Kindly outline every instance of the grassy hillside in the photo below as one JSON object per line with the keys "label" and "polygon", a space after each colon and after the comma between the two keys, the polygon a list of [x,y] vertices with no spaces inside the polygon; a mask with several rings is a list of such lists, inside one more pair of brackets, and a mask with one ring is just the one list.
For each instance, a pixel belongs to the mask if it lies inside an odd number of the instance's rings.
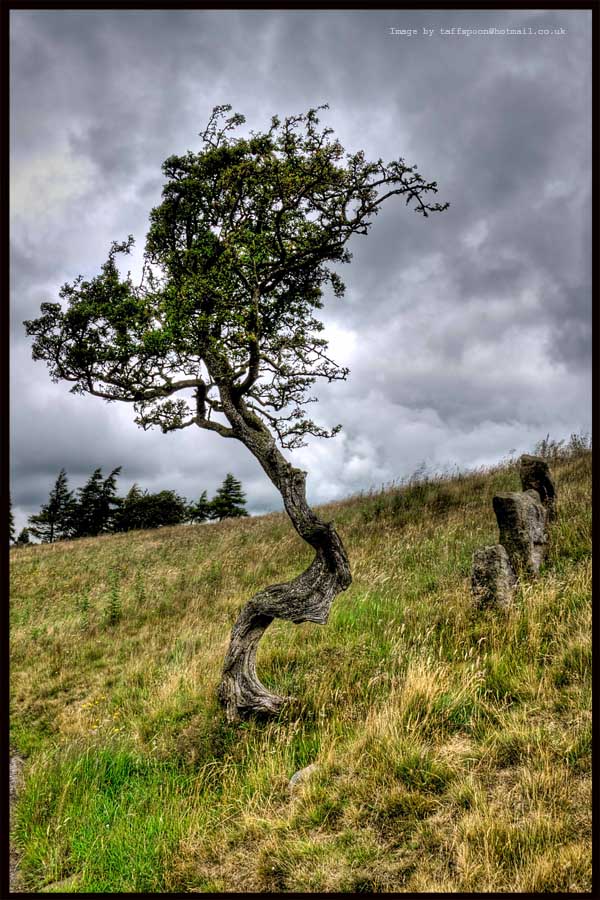
{"label": "grassy hillside", "polygon": [[[521,490],[516,463],[349,500],[320,509],[335,521],[351,558],[354,585],[335,600],[328,626],[274,622],[260,645],[258,667],[263,682],[300,700],[277,721],[227,726],[216,703],[215,692],[231,626],[244,601],[260,587],[295,576],[312,557],[283,514],[79,540],[12,551],[11,650],[12,748],[25,757],[25,785],[16,809],[12,836],[21,854],[21,878],[26,889],[64,892],[307,891],[590,891],[591,613],[591,463],[589,451],[578,449],[552,462],[558,494],[558,519],[551,527],[550,555],[538,579],[522,586],[512,612],[473,612],[468,601],[472,551],[498,540],[491,499],[498,490]],[[287,781],[295,771],[315,761],[316,774],[290,795]]]}

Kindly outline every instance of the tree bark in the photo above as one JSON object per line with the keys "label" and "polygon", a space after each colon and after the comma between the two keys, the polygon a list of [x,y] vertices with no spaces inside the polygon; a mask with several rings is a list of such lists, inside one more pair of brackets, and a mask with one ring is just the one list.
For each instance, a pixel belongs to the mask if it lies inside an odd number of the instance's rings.
{"label": "tree bark", "polygon": [[306,502],[305,487],[306,473],[292,466],[279,451],[270,432],[258,418],[239,401],[233,404],[225,391],[221,390],[225,412],[237,436],[255,456],[270,479],[281,493],[285,508],[297,532],[316,552],[314,559],[304,572],[289,582],[270,586],[254,595],[242,610],[232,630],[230,644],[225,658],[218,695],[230,722],[251,715],[276,715],[289,699],[269,692],[258,678],[256,672],[256,651],[261,637],[275,617],[298,623],[308,621],[323,624],[327,622],[332,602],[336,595],[348,588],[352,580],[347,555],[333,524],[320,520]]}

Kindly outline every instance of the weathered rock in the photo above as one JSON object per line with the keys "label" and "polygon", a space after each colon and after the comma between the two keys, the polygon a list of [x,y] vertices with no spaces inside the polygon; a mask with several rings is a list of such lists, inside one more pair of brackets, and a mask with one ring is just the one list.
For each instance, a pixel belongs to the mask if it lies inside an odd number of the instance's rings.
{"label": "weathered rock", "polygon": [[540,499],[546,510],[548,521],[555,519],[555,504],[556,490],[550,472],[548,463],[540,457],[525,454],[520,457],[520,476],[523,491],[534,490],[539,494]]}
{"label": "weathered rock", "polygon": [[500,544],[477,549],[473,556],[473,564],[471,585],[473,600],[478,608],[491,607],[507,608],[512,606],[517,580],[506,549]]}
{"label": "weathered rock", "polygon": [[547,513],[536,490],[528,490],[524,492],[507,492],[498,494],[493,497],[493,505],[500,533],[499,540],[506,550],[513,569],[517,575],[521,572],[528,575],[537,573],[544,558],[547,545],[546,523]]}
{"label": "weathered rock", "polygon": [[289,791],[294,791],[301,784],[307,781],[317,769],[317,765],[313,763],[302,769],[297,771],[290,779],[288,785]]}

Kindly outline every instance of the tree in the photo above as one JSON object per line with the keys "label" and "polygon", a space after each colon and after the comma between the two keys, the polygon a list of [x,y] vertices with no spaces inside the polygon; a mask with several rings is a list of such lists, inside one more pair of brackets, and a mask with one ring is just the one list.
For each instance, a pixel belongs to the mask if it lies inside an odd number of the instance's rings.
{"label": "tree", "polygon": [[220,520],[231,517],[240,517],[249,516],[245,508],[246,498],[242,488],[242,483],[229,473],[226,476],[222,484],[211,502],[211,518],[216,518]]}
{"label": "tree", "polygon": [[188,519],[187,500],[171,490],[164,490],[154,494],[149,494],[144,498],[147,508],[146,519],[147,523],[145,527],[151,528],[181,524]]}
{"label": "tree", "polygon": [[124,500],[118,514],[115,524],[115,531],[125,531],[135,529],[150,529],[168,525],[175,525],[186,521],[188,517],[188,508],[186,500],[170,490],[166,490],[153,494],[146,491],[142,493],[135,483]]}
{"label": "tree", "polygon": [[143,494],[138,484],[134,483],[121,503],[115,514],[113,525],[115,531],[119,532],[144,528],[140,505]]}
{"label": "tree", "polygon": [[193,522],[203,522],[212,517],[212,501],[209,501],[207,497],[207,492],[205,489],[199,497],[198,501],[188,506],[188,518]]}
{"label": "tree", "polygon": [[340,298],[345,287],[336,267],[352,259],[346,244],[355,235],[367,235],[383,202],[400,195],[425,217],[448,206],[427,203],[427,195],[438,189],[401,160],[368,162],[363,151],[347,155],[330,128],[320,128],[317,108],[281,120],[275,116],[268,131],[241,136],[231,134],[246,121],[229,106],[216,107],[203,134],[201,150],[167,158],[162,168],[166,179],[161,204],[151,211],[141,284],[120,275],[115,258],[132,250],[133,238],[113,243],[100,273],[89,281],[80,277],[62,287],[59,297],[68,304],[43,303],[40,318],[24,323],[33,340],[33,357],[47,362],[52,378],[73,382],[72,392],[132,403],[141,428],[157,426],[164,432],[195,426],[244,443],[281,494],[284,506],[298,534],[316,551],[309,568],[288,583],[272,586],[256,594],[238,615],[224,663],[219,696],[230,720],[249,713],[276,713],[286,700],[271,693],[258,680],[254,664],[258,640],[274,618],[325,623],[334,597],[349,586],[352,578],[346,553],[332,522],[321,521],[305,500],[305,472],[291,465],[278,448],[298,448],[307,435],[332,436],[340,426],[328,430],[307,417],[306,406],[315,400],[309,391],[317,379],[344,380],[349,372],[330,359],[317,315],[327,286]]}
{"label": "tree", "polygon": [[23,528],[19,534],[15,542],[15,546],[25,546],[31,544],[29,531],[27,528]]}
{"label": "tree", "polygon": [[146,503],[146,527],[151,528],[181,524],[188,519],[187,500],[171,490],[164,490],[154,494],[149,494],[143,499]]}
{"label": "tree", "polygon": [[102,470],[100,466],[92,474],[84,486],[77,491],[78,497],[74,515],[74,522],[73,537],[93,536],[112,531],[115,511],[119,506],[121,501],[116,494],[116,480],[121,471],[121,467],[117,467],[103,480],[102,475]]}
{"label": "tree", "polygon": [[74,495],[68,488],[68,480],[64,467],[59,473],[54,486],[50,493],[48,503],[42,506],[39,513],[29,517],[29,532],[41,541],[50,543],[60,540],[68,539],[72,536],[74,527],[73,518],[76,505]]}

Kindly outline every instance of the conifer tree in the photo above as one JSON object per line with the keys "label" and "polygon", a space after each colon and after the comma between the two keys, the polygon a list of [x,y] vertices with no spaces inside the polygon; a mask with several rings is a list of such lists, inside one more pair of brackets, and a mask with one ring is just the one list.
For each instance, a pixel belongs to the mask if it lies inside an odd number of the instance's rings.
{"label": "conifer tree", "polygon": [[242,489],[242,484],[229,472],[211,502],[211,517],[220,520],[231,517],[238,517],[249,516],[245,508],[246,498],[245,494]]}
{"label": "conifer tree", "polygon": [[143,496],[143,493],[138,484],[134,483],[123,500],[115,514],[114,521],[114,531],[127,531],[143,528],[140,501]]}
{"label": "conifer tree", "polygon": [[101,467],[96,469],[83,487],[78,489],[78,499],[75,514],[75,520],[74,537],[93,536],[112,531],[115,512],[122,500],[116,496],[116,480],[121,471],[120,465],[103,480]]}
{"label": "conifer tree", "polygon": [[199,497],[198,501],[188,506],[188,517],[193,522],[203,522],[212,517],[212,510],[213,512],[212,502],[208,500],[207,492],[205,489]]}
{"label": "conifer tree", "polygon": [[60,540],[68,539],[72,536],[74,525],[73,518],[75,510],[75,501],[73,493],[68,489],[68,481],[66,472],[64,468],[60,471],[49,497],[48,503],[42,506],[39,513],[29,517],[29,532],[43,542],[51,543]]}
{"label": "conifer tree", "polygon": [[17,538],[15,542],[15,546],[23,546],[28,545],[31,543],[29,534],[29,530],[27,528],[23,528]]}

